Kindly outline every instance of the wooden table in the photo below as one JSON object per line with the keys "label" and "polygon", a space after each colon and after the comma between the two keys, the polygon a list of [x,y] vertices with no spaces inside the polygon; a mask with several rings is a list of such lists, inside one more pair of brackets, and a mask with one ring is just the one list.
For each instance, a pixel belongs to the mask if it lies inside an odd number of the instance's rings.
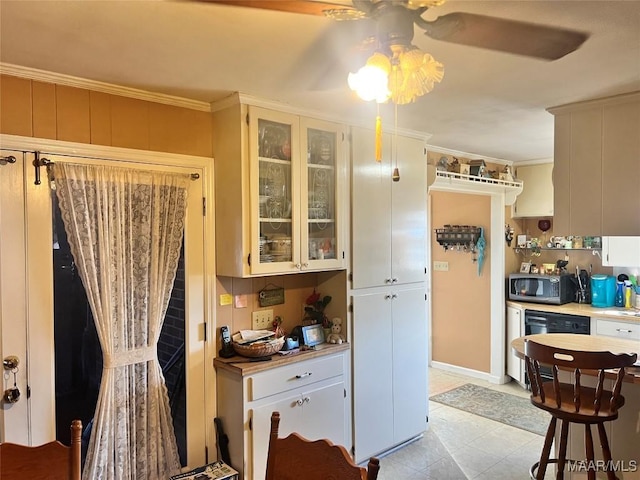
{"label": "wooden table", "polygon": [[[637,353],[640,360],[640,341],[620,339],[604,336],[561,333],[553,333],[549,334],[537,334],[520,337],[515,339],[510,343],[514,354],[523,360],[524,356],[524,339],[530,339],[538,343],[559,348],[582,351],[608,351],[618,354],[623,353],[630,354]],[[640,367],[632,367],[627,370],[625,381],[640,384]]]}

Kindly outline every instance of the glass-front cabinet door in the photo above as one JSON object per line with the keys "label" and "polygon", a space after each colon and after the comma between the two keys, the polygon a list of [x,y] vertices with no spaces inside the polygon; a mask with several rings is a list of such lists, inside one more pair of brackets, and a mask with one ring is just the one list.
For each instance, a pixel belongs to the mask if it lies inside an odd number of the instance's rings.
{"label": "glass-front cabinet door", "polygon": [[251,243],[251,274],[291,272],[300,269],[299,183],[297,179],[299,168],[300,149],[299,140],[299,120],[297,116],[259,108],[254,106],[250,110],[249,135],[250,161],[252,234]]}
{"label": "glass-front cabinet door", "polygon": [[303,165],[301,173],[301,187],[303,199],[301,206],[302,219],[301,248],[302,267],[311,269],[338,268],[344,264],[342,241],[342,232],[340,201],[344,203],[347,199],[341,199],[339,187],[343,173],[342,148],[344,135],[342,125],[311,119],[301,118],[301,136],[303,157]]}

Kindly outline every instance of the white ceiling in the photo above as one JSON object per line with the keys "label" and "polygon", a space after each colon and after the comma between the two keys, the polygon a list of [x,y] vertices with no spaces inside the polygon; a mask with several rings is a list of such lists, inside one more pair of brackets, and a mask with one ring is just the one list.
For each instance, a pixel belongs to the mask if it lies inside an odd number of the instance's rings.
{"label": "white ceiling", "polygon": [[[373,124],[376,106],[356,99],[346,84],[346,68],[339,60],[357,41],[362,22],[339,22],[322,17],[186,1],[0,0],[0,62],[209,102],[236,91],[355,122]],[[640,90],[640,1],[583,0],[489,1],[451,1],[431,9],[422,16],[428,20],[450,12],[461,11],[577,29],[591,35],[580,49],[558,60],[550,62],[429,39],[417,27],[413,44],[428,52],[445,65],[445,78],[432,92],[410,105],[398,106],[398,127],[431,134],[430,144],[445,149],[518,162],[553,158],[553,116],[544,109],[567,103]],[[381,106],[386,129],[393,128],[393,106]]]}

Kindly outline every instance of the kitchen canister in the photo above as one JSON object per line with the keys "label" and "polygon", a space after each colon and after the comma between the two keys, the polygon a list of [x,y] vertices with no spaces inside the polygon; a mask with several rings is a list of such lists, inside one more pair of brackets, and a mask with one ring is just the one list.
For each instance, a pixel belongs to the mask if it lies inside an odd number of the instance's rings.
{"label": "kitchen canister", "polygon": [[594,274],[591,278],[591,285],[592,299],[591,303],[593,307],[604,308],[614,306],[616,290],[616,278],[613,276],[609,276],[601,274]]}

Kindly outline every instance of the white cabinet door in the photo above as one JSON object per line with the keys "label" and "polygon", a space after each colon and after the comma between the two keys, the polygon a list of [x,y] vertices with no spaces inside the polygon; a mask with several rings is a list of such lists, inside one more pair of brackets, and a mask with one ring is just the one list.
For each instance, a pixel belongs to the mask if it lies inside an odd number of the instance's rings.
{"label": "white cabinet door", "polygon": [[353,296],[353,310],[354,314],[352,343],[353,365],[353,390],[354,442],[356,462],[361,462],[391,446],[394,432],[393,419],[393,364],[392,337],[393,333],[391,294],[372,293]]}
{"label": "white cabinet door", "polygon": [[625,267],[631,267],[640,266],[640,237],[634,236],[606,236],[602,238],[602,266]]}
{"label": "white cabinet door", "polygon": [[391,173],[391,138],[388,134],[382,137],[383,157],[381,163],[375,163],[375,140],[373,131],[359,128],[353,128],[351,137],[352,141],[352,200],[351,227],[352,249],[351,247],[353,288],[364,288],[391,283]]}
{"label": "white cabinet door", "polygon": [[278,399],[253,409],[252,426],[252,467],[254,480],[263,479],[266,472],[271,414],[275,411],[280,412],[279,437],[285,437],[294,432],[309,440],[326,439],[337,445],[344,445],[344,384],[341,377],[334,382],[314,389],[311,385],[309,390],[291,392],[286,395],[277,395]]}
{"label": "white cabinet door", "polygon": [[301,136],[302,165],[300,178],[301,190],[300,208],[301,212],[301,270],[314,269],[341,268],[345,262],[343,254],[345,238],[343,220],[343,212],[347,211],[348,199],[344,190],[345,176],[343,149],[344,130],[343,125],[306,118],[300,118]]}
{"label": "white cabinet door", "polygon": [[393,320],[392,344],[393,354],[393,399],[394,443],[400,443],[422,433],[426,430],[426,425],[428,389],[427,382],[428,347],[427,325],[425,291],[424,286],[405,290],[401,289],[394,290],[391,301]]}
{"label": "white cabinet door", "polygon": [[[375,138],[372,130],[353,128],[352,133],[352,264],[353,288],[366,288],[376,286],[421,282],[425,280],[426,256],[426,160],[423,141],[416,138],[383,136],[383,155],[381,164],[374,161]],[[397,164],[400,174],[400,181],[392,182],[392,171]]]}
{"label": "white cabinet door", "polygon": [[391,253],[391,269],[392,283],[398,284],[421,282],[425,280],[426,268],[426,206],[427,198],[426,175],[426,158],[422,140],[405,137],[397,137],[397,163],[400,174],[400,181],[391,183],[392,196],[391,200],[392,208],[391,230],[392,234]]}
{"label": "white cabinet door", "polygon": [[523,217],[540,217],[553,216],[554,210],[554,190],[552,178],[553,170],[553,163],[547,163],[545,164],[531,165],[521,166],[516,169],[516,177],[523,182],[523,191],[517,198],[513,208],[513,214],[514,218]]}
{"label": "white cabinet door", "polygon": [[507,306],[507,336],[506,341],[507,359],[506,363],[508,375],[521,384],[525,383],[524,374],[524,362],[515,355],[512,350],[511,345],[512,340],[525,334],[522,329],[522,322],[523,312],[521,308],[517,307]]}
{"label": "white cabinet door", "polygon": [[296,115],[250,107],[249,135],[251,228],[251,274],[284,273],[300,270],[300,184],[299,180],[300,160],[299,119]]}
{"label": "white cabinet door", "polygon": [[387,292],[363,294],[353,297],[354,322],[352,347],[354,362],[353,384],[355,441],[355,456],[358,463],[426,431],[427,401],[428,396],[427,377],[428,346],[425,293],[424,286],[410,288],[394,288]]}

